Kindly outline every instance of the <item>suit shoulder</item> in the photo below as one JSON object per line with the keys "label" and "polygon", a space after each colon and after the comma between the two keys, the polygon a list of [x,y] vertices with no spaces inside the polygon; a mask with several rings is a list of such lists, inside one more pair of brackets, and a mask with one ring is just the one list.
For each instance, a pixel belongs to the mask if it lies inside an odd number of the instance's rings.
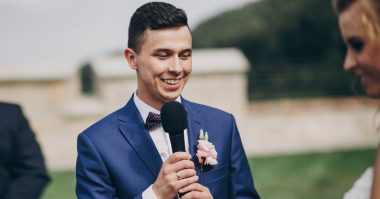
{"label": "suit shoulder", "polygon": [[12,126],[12,128],[16,128],[21,124],[19,123],[23,123],[25,119],[25,117],[21,108],[19,105],[10,103],[0,102],[0,123],[3,127],[6,126]]}
{"label": "suit shoulder", "polygon": [[121,108],[117,110],[104,117],[90,126],[79,134],[80,135],[85,134],[89,137],[106,136],[107,134],[108,133],[117,128],[118,128],[118,125],[116,125],[118,118],[119,112],[120,112],[122,108]]}
{"label": "suit shoulder", "polygon": [[204,115],[210,115],[214,117],[229,118],[233,117],[234,116],[230,113],[220,109],[210,106],[193,102],[187,101],[187,102],[192,109],[198,112],[199,112]]}
{"label": "suit shoulder", "polygon": [[0,102],[0,109],[2,113],[9,113],[17,111],[20,111],[21,110],[21,106],[16,104],[4,102]]}

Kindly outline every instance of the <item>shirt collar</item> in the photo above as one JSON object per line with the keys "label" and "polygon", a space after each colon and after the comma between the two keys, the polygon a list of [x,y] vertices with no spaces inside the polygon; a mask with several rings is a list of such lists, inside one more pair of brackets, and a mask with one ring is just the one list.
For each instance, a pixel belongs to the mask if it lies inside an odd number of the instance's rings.
{"label": "shirt collar", "polygon": [[[147,117],[148,117],[149,112],[154,112],[152,113],[160,114],[160,111],[152,107],[144,102],[137,96],[137,92],[134,92],[133,99],[136,106],[140,114],[144,121],[145,122]],[[179,96],[175,101],[180,102],[181,104],[181,99]]]}

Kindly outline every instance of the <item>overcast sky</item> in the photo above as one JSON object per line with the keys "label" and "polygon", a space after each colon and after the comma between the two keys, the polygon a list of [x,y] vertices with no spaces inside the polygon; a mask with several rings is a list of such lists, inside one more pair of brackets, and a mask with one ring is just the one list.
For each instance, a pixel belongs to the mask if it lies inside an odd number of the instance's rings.
{"label": "overcast sky", "polygon": [[[115,50],[125,48],[127,41],[127,31],[130,17],[137,8],[148,0],[0,0],[0,67],[7,65],[51,64],[58,63],[61,65],[67,63],[79,63],[91,57],[99,55]],[[256,0],[167,0],[176,6],[184,9],[188,14],[190,26],[193,28],[198,24],[208,18],[224,11],[237,8]]]}

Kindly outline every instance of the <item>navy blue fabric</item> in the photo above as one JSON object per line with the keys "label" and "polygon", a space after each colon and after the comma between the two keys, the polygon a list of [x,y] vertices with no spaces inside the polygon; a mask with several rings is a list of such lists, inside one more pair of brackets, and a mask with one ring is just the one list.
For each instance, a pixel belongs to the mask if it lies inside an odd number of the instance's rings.
{"label": "navy blue fabric", "polygon": [[48,176],[41,150],[29,125],[27,120],[23,114],[20,106],[14,104],[0,103],[0,199],[35,199],[39,198],[44,188],[49,181],[49,176]]}
{"label": "navy blue fabric", "polygon": [[[78,136],[77,181],[76,192],[79,199],[119,199],[140,198],[143,191],[153,184],[159,173],[162,163],[160,156],[133,101],[131,97],[127,105],[104,118],[87,129]],[[200,177],[199,182],[209,188],[214,198],[227,199],[260,198],[255,189],[251,173],[234,118],[231,114],[219,110],[182,99],[182,102],[188,113],[189,149],[196,166],[197,175]],[[209,136],[209,141],[214,144],[218,153],[218,164],[214,166],[203,167],[202,172],[196,156],[197,140],[200,129],[207,131]]]}

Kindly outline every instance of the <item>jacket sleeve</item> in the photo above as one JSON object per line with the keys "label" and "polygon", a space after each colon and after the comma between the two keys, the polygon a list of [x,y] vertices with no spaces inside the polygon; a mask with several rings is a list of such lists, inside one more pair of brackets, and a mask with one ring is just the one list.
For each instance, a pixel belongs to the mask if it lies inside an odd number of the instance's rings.
{"label": "jacket sleeve", "polygon": [[11,180],[4,199],[17,199],[22,198],[35,199],[39,198],[43,190],[49,181],[49,177],[44,162],[43,156],[40,148],[35,138],[35,136],[29,125],[27,120],[23,114],[21,109],[19,106],[15,106],[17,109],[9,115],[14,116],[14,132],[12,132],[13,151],[12,152],[13,155],[10,170]]}
{"label": "jacket sleeve", "polygon": [[260,199],[260,197],[255,189],[250,169],[246,155],[243,147],[235,120],[231,114],[232,120],[231,150],[230,165],[231,165],[230,172],[231,170],[230,179],[230,194],[229,198],[238,199]]}
{"label": "jacket sleeve", "polygon": [[86,134],[83,133],[78,136],[77,146],[78,154],[76,166],[76,192],[78,199],[118,199],[115,188],[112,183],[108,172],[97,150],[93,144],[90,139]]}

